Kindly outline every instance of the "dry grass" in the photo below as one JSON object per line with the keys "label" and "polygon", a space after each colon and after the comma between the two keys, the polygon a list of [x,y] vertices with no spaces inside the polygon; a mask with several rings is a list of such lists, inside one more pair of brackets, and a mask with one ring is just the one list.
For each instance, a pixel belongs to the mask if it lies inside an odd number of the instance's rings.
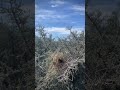
{"label": "dry grass", "polygon": [[50,88],[57,85],[57,84],[59,85],[61,84],[65,86],[67,90],[67,88],[69,88],[68,86],[70,82],[74,81],[75,75],[77,75],[78,74],[79,76],[79,72],[78,72],[81,67],[80,67],[81,65],[83,70],[83,67],[84,69],[83,62],[84,64],[83,59],[74,59],[70,54],[66,53],[58,52],[54,52],[51,56],[50,54],[49,61],[48,60],[49,64],[46,65],[49,65],[48,70],[47,68],[46,74],[43,78],[39,83],[40,85],[37,90],[48,90],[46,89],[50,90],[48,89],[52,90]]}
{"label": "dry grass", "polygon": [[40,31],[40,38],[36,38],[36,82],[37,86],[36,90],[78,90],[83,88],[83,83],[82,83],[84,79],[83,77],[84,65],[84,58],[85,54],[84,49],[85,51],[84,38],[84,32],[80,33],[69,31],[72,33],[66,38],[62,39],[58,39],[58,41],[56,41],[50,37],[44,36],[46,35],[44,32],[43,28],[41,28]]}

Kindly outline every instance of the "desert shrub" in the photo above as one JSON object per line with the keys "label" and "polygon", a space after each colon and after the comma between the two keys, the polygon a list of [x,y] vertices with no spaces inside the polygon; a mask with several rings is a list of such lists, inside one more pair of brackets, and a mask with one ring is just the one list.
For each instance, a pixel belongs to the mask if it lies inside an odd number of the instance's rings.
{"label": "desert shrub", "polygon": [[98,10],[94,12],[89,12],[88,13],[89,9],[86,13],[86,34],[87,37],[85,37],[86,43],[86,57],[85,55],[86,61],[85,59],[86,65],[86,74],[87,72],[86,78],[86,82],[85,86],[87,90],[118,90],[118,89],[120,86],[120,76],[118,72],[119,72],[120,68],[119,56],[120,52],[119,52],[120,50],[118,42],[120,41],[119,34],[120,36],[119,27],[120,27],[119,12],[117,11],[113,12],[109,15],[103,13]]}
{"label": "desert shrub", "polygon": [[[23,5],[24,1],[22,3],[22,0],[6,0],[2,1],[2,0],[0,2],[0,29],[1,27],[0,32],[0,90],[33,90],[35,86],[34,85],[34,63],[34,21],[32,18],[33,15],[29,12],[32,10],[28,7],[25,7],[29,9],[30,10],[26,10],[21,7],[26,6],[26,5],[27,4]],[[30,24],[31,22],[31,26]]]}
{"label": "desert shrub", "polygon": [[77,90],[82,89],[85,87],[83,86],[84,80],[83,74],[84,70],[84,66],[85,46],[84,44],[85,44],[84,32],[78,33],[79,32],[74,32],[71,30],[70,29],[70,34],[68,37],[64,38],[60,38],[56,40],[52,38],[52,35],[47,35],[46,31],[45,33],[43,26],[38,29],[40,37],[36,36],[36,52],[35,50],[36,55],[35,60],[36,60],[35,64],[36,62],[36,86],[37,86],[36,90]]}

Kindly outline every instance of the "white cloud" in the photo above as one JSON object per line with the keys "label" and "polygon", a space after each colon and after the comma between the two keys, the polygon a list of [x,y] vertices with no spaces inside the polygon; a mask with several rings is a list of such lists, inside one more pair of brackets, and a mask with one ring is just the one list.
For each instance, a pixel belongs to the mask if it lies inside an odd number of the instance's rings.
{"label": "white cloud", "polygon": [[61,19],[67,17],[67,15],[63,15],[57,14],[57,12],[52,10],[40,9],[38,10],[36,10],[36,15],[35,13],[36,18],[45,19]]}
{"label": "white cloud", "polygon": [[[44,19],[62,19],[68,16],[69,15],[58,14],[56,11],[52,10],[43,9],[39,8],[39,7],[36,3],[35,5],[35,14],[36,20],[42,19],[46,20]],[[56,7],[54,4],[53,7]]]}
{"label": "white cloud", "polygon": [[[47,27],[49,28],[45,28],[45,31],[49,33],[53,33],[66,34],[70,34],[70,31],[65,28],[61,27]],[[72,31],[75,31],[80,32],[84,30],[84,28],[73,28]]]}
{"label": "white cloud", "polygon": [[[48,36],[51,34],[53,35],[53,36],[57,34],[58,36],[58,37],[70,35],[70,31],[68,30],[65,29],[67,28],[59,27],[46,27],[48,28],[44,28],[44,29]],[[72,28],[72,31],[78,31],[76,32],[80,33],[85,29],[83,28],[79,28],[75,27],[77,28]],[[37,31],[35,31],[35,35],[38,36],[39,36],[39,32]],[[39,29],[39,27],[36,27],[36,29]]]}
{"label": "white cloud", "polygon": [[64,5],[65,3],[65,1],[58,0],[54,1],[56,0],[53,1],[53,0],[49,3],[53,4],[50,6],[54,8],[55,7],[61,6],[59,5]]}
{"label": "white cloud", "polygon": [[50,28],[45,28],[46,32],[51,33],[56,33],[65,34],[69,34],[70,32],[64,28],[58,27],[48,27]]}
{"label": "white cloud", "polygon": [[54,11],[50,10],[42,9],[36,9],[36,14],[54,14]]}
{"label": "white cloud", "polygon": [[80,11],[78,12],[82,11],[85,11],[85,6],[81,5],[73,5],[71,9],[75,10],[76,11]]}
{"label": "white cloud", "polygon": [[65,4],[65,1],[57,0],[53,0],[49,3],[57,5],[61,5]]}
{"label": "white cloud", "polygon": [[58,19],[65,18],[67,16],[65,15],[61,15],[49,14],[42,14],[40,15],[36,15],[36,18],[39,19],[45,19],[43,20],[48,19]]}
{"label": "white cloud", "polygon": [[57,5],[51,5],[51,7],[54,7],[52,8],[59,6]]}

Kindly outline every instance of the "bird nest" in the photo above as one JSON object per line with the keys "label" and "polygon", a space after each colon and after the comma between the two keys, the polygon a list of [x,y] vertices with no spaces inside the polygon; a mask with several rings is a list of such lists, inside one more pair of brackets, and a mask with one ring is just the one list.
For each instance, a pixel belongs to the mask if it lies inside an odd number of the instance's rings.
{"label": "bird nest", "polygon": [[54,53],[51,55],[51,59],[49,60],[51,60],[48,65],[49,65],[48,70],[47,69],[46,74],[42,81],[40,83],[39,90],[65,90],[71,87],[70,86],[71,84],[73,89],[73,84],[76,88],[80,88],[78,84],[78,86],[75,86],[76,84],[77,79],[79,83],[80,84],[82,85],[84,79],[83,78],[84,64],[83,66],[84,62],[84,59],[75,58],[77,59],[75,59],[71,56],[73,55],[68,54],[64,54],[60,52],[56,52],[58,53]]}

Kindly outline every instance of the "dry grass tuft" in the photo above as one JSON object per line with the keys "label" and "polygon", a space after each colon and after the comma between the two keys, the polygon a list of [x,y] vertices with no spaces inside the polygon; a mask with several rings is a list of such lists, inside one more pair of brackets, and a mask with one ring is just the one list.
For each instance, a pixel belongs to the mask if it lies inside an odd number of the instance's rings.
{"label": "dry grass tuft", "polygon": [[62,83],[62,85],[66,85],[66,88],[68,88],[67,86],[70,82],[74,81],[75,75],[79,75],[78,73],[82,73],[80,72],[79,72],[80,66],[81,65],[83,69],[82,58],[81,60],[79,59],[73,59],[73,58],[70,54],[66,53],[58,52],[54,52],[54,53],[50,55],[49,60],[49,64],[48,64],[49,66],[47,72],[46,70],[46,75],[42,81],[43,82],[39,82],[43,84],[39,87],[40,89],[41,90],[43,90],[41,89],[45,90],[48,88],[54,87],[50,85],[54,85],[54,86],[58,84],[59,86],[59,83]]}

